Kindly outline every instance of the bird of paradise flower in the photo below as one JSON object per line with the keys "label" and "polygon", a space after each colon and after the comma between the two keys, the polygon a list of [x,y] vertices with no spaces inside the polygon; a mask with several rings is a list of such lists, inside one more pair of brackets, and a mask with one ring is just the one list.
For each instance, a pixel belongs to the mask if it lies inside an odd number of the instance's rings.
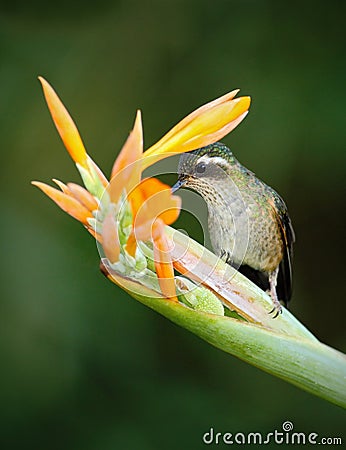
{"label": "bird of paradise flower", "polygon": [[[130,293],[133,297],[219,348],[286,380],[312,393],[342,406],[346,406],[346,390],[344,386],[346,363],[344,355],[321,343],[287,310],[274,321],[268,314],[271,304],[269,297],[244,277],[193,240],[169,227],[179,216],[181,205],[180,197],[171,194],[170,187],[155,178],[142,178],[143,170],[158,161],[174,154],[191,151],[218,141],[235,128],[247,115],[251,97],[236,97],[237,89],[197,109],[176,125],[155,144],[144,152],[141,112],[137,112],[134,127],[115,161],[109,181],[87,153],[77,128],[58,96],[46,80],[39,76],[53,121],[82,178],[85,188],[74,183],[64,183],[54,179],[60,190],[39,181],[32,182],[54,201],[60,208],[79,221],[95,238],[103,255],[101,268],[108,278]],[[185,276],[175,276],[174,269]]]}
{"label": "bird of paradise flower", "polygon": [[145,264],[138,246],[142,243],[151,240],[153,244],[153,259],[161,293],[167,298],[177,301],[173,265],[168,238],[165,233],[165,224],[170,225],[178,218],[181,205],[181,198],[171,194],[169,186],[154,178],[141,179],[143,170],[156,162],[173,154],[185,152],[215,142],[236,127],[246,116],[250,103],[250,97],[234,98],[238,91],[233,91],[214,101],[196,110],[179,123],[154,145],[143,153],[143,136],[141,112],[137,112],[133,129],[114,163],[109,182],[87,153],[79,133],[71,117],[53,89],[45,79],[39,76],[50,112],[57,129],[69,153],[76,164],[84,182],[86,189],[73,183],[64,184],[58,180],[54,180],[61,190],[40,182],[32,182],[38,187],[65,211],[83,224],[101,245],[108,262],[118,267],[120,273],[124,272],[124,265],[134,267]]}

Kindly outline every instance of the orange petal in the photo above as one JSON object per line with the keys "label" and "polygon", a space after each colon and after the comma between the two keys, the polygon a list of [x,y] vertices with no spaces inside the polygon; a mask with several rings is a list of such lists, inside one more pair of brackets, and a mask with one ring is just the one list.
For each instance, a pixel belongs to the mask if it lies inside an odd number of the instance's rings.
{"label": "orange petal", "polygon": [[92,236],[102,245],[102,237],[99,233],[95,232],[95,230],[91,228],[86,227],[88,228],[87,229]]}
{"label": "orange petal", "polygon": [[110,212],[105,218],[103,222],[102,229],[102,246],[106,256],[111,263],[118,261],[120,251],[120,247],[117,229],[116,223],[113,216]]}
{"label": "orange petal", "polygon": [[[133,257],[135,257],[135,255],[137,247],[137,234],[135,235],[134,231],[132,231],[126,243],[126,249],[127,253]],[[145,234],[145,239],[141,239],[141,240],[145,240],[149,239],[150,235],[148,238]]]}
{"label": "orange petal", "polygon": [[73,183],[68,183],[67,186],[75,198],[86,207],[89,211],[93,211],[98,209],[98,204],[94,197],[85,189],[81,186],[77,184]]}
{"label": "orange petal", "polygon": [[74,161],[83,167],[88,170],[87,159],[87,154],[78,130],[71,117],[56,93],[47,81],[43,77],[38,77],[42,85],[47,104],[51,114],[54,123],[67,150]]}
{"label": "orange petal", "polygon": [[135,218],[134,224],[135,228],[143,224],[152,222],[157,218],[161,218],[165,224],[172,224],[177,219],[180,213],[181,201],[180,197],[171,194],[171,188],[157,179],[153,178],[147,178],[142,181],[132,192],[129,196]]}
{"label": "orange petal", "polygon": [[156,272],[160,286],[162,294],[166,297],[175,301],[177,301],[175,284],[174,277],[174,271],[172,261],[169,250],[170,250],[167,239],[164,233],[163,226],[163,222],[159,219],[154,223],[154,228],[159,228],[160,230],[159,237],[156,238],[154,242],[154,259]]}
{"label": "orange petal", "polygon": [[148,198],[145,202],[140,208],[136,217],[135,226],[139,225],[151,219],[154,220],[158,218],[162,219],[164,223],[169,225],[176,221],[180,213],[181,203],[181,198],[178,196],[172,196],[169,190],[165,190],[157,193]]}
{"label": "orange petal", "polygon": [[87,219],[93,217],[90,211],[82,205],[79,201],[74,198],[44,183],[33,181],[32,184],[36,186],[40,189],[56,203],[60,208],[79,221],[88,227],[88,223]]}
{"label": "orange petal", "polygon": [[52,179],[52,181],[58,185],[62,192],[63,192],[68,195],[71,195],[71,191],[69,190],[68,186],[64,184],[64,183],[59,180],[55,179]]}
{"label": "orange petal", "polygon": [[[162,210],[158,216],[158,217],[162,219],[165,224],[169,225],[175,222],[178,218],[180,213],[182,200],[180,196],[171,195],[171,192],[169,192],[169,198],[167,198],[166,206],[164,210]],[[168,192],[163,193],[167,196]]]}
{"label": "orange petal", "polygon": [[176,154],[190,151],[213,143],[222,138],[239,124],[245,117],[250,105],[250,97],[241,97],[233,99],[236,91],[233,92],[203,106],[192,113],[180,122],[161,139],[144,153],[143,158],[143,170],[152,164],[172,154]]}
{"label": "orange petal", "polygon": [[151,239],[156,240],[161,232],[157,224],[171,224],[176,220],[180,213],[181,201],[180,197],[172,195],[170,187],[155,178],[148,178],[141,181],[141,183],[129,194],[128,198],[131,203],[132,211],[134,217],[133,226],[133,230],[128,239],[126,246],[126,250],[131,256],[135,255],[137,244],[137,240],[144,241]]}
{"label": "orange petal", "polygon": [[116,202],[124,188],[129,192],[140,182],[141,172],[141,162],[135,163],[141,159],[143,151],[143,135],[141,115],[140,109],[139,111],[138,109],[134,126],[114,164],[111,175],[111,181],[109,189],[109,193],[112,200]]}
{"label": "orange petal", "polygon": [[136,116],[134,126],[127,139],[113,166],[112,170],[111,177],[112,178],[118,173],[130,164],[137,160],[142,156],[143,148],[143,134],[142,125],[141,112],[142,111],[138,110]]}

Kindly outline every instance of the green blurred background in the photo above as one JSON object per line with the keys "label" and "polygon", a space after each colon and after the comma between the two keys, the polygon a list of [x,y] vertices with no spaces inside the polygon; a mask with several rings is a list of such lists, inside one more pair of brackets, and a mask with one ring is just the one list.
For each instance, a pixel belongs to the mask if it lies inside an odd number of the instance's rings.
{"label": "green blurred background", "polygon": [[[251,113],[240,127],[224,139],[242,162],[280,192],[288,204],[297,235],[295,252],[293,312],[325,343],[345,351],[344,250],[345,106],[345,1],[288,2],[260,1],[109,1],[89,2],[61,0],[57,3],[17,0],[0,2],[0,36],[2,212],[3,239],[0,361],[1,449],[154,449],[203,448],[202,435],[212,426],[218,431],[270,431],[281,428],[283,420],[292,420],[296,431],[316,432],[323,436],[342,436],[345,417],[342,410],[215,349],[136,302],[99,274],[97,250],[92,238],[75,222],[29,184],[31,179],[78,181],[78,175],[54,129],[36,77],[42,74],[54,85],[75,119],[90,153],[107,173],[133,122],[136,108],[143,110],[146,148],[195,107],[236,87],[253,98]],[[199,238],[200,229],[196,226],[195,237]]]}

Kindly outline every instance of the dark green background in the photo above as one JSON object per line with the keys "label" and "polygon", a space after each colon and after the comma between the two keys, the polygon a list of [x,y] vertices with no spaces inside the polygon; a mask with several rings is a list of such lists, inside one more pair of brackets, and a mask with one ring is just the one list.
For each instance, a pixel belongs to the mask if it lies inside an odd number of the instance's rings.
{"label": "dark green background", "polygon": [[2,159],[2,293],[0,321],[0,395],[1,415],[0,444],[2,449],[154,449],[203,448],[201,437],[211,426],[220,431],[270,431],[281,428],[283,420],[292,420],[296,431],[316,432],[323,436],[342,436],[345,416],[342,410],[217,350],[139,304],[108,281],[98,272],[98,253],[92,238],[76,223],[28,183],[33,179],[48,181],[54,176],[65,181],[78,181],[78,176],[54,129],[36,77],[42,74],[54,85],[77,122],[89,152],[107,173],[133,122],[135,111],[139,106],[143,110],[146,147],[156,141],[165,131],[196,107],[238,86],[253,99],[250,114],[240,128],[224,139],[240,160],[281,193],[287,202],[297,235],[292,310],[321,340],[345,352],[344,250],[345,104],[345,3],[340,1],[291,2],[247,1],[155,1],[43,2],[37,1],[2,1],[0,11],[1,151]]}

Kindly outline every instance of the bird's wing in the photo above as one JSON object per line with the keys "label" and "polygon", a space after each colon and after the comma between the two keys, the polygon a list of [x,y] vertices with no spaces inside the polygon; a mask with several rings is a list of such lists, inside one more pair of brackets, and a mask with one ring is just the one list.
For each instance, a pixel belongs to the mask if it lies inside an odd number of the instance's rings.
{"label": "bird's wing", "polygon": [[280,263],[277,284],[277,292],[279,300],[281,300],[287,305],[291,297],[292,291],[292,272],[293,250],[293,245],[295,241],[295,235],[286,205],[280,196],[276,192],[272,190],[271,205],[279,226],[284,244],[284,253],[282,261]]}

